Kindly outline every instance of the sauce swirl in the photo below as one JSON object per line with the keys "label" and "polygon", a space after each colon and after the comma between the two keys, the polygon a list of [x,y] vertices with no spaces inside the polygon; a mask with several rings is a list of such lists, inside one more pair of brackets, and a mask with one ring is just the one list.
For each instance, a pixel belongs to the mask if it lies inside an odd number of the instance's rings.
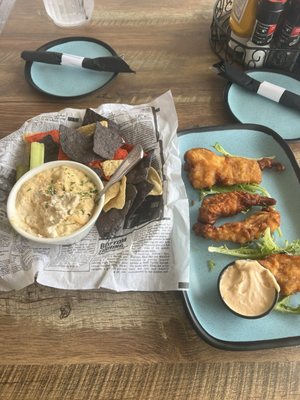
{"label": "sauce swirl", "polygon": [[230,309],[239,314],[246,317],[257,317],[263,315],[272,308],[280,288],[275,278],[271,272],[265,268],[256,260],[237,260],[235,263],[226,268],[221,275],[219,281],[219,289],[221,297],[224,302]]}

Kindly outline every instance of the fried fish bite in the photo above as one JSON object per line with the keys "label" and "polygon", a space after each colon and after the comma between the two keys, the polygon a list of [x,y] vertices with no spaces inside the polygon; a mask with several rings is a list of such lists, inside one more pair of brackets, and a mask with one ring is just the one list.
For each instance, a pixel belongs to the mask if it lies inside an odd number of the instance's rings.
{"label": "fried fish bite", "polygon": [[290,295],[300,291],[300,256],[291,255],[285,254],[273,254],[261,260],[258,260],[260,264],[272,272],[276,279],[280,287],[282,295]]}
{"label": "fried fish bite", "polygon": [[272,206],[276,204],[276,200],[265,196],[261,196],[258,194],[254,194],[244,191],[232,191],[234,192],[223,193],[207,196],[203,200],[199,209],[198,220],[199,222],[209,224],[214,224],[218,218],[231,216],[248,209],[253,206],[264,206],[262,207]]}
{"label": "fried fish bite", "polygon": [[226,223],[220,226],[216,226],[209,224],[203,224],[199,222],[194,224],[193,229],[196,235],[202,236],[205,238],[217,241],[231,241],[235,243],[243,244],[257,239],[262,236],[267,228],[269,227],[271,232],[274,232],[280,225],[280,213],[272,208],[267,208],[250,216],[242,221],[229,223]]}
{"label": "fried fish bite", "polygon": [[241,157],[220,156],[209,150],[204,148],[194,148],[187,151],[184,156],[185,162],[185,168],[188,173],[188,177],[192,185],[196,189],[200,189],[211,188],[214,184],[228,185],[254,183],[258,184],[261,183],[262,177],[261,168],[270,168],[274,165],[273,161],[267,162],[262,161],[271,159],[265,159],[258,161]]}

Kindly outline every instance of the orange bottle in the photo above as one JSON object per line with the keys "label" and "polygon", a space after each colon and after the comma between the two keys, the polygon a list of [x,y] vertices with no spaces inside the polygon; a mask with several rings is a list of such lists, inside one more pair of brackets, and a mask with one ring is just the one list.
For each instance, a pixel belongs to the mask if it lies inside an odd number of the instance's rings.
{"label": "orange bottle", "polygon": [[[256,11],[258,0],[234,0],[229,21],[229,23],[231,30],[231,38],[237,42],[245,45],[251,36],[254,25],[256,18]],[[233,42],[231,47],[237,46],[238,44]]]}

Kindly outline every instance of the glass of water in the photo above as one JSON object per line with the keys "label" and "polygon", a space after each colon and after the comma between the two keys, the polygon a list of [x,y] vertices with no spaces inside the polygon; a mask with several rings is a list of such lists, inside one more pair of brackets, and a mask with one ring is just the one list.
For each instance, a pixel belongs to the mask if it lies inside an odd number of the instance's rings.
{"label": "glass of water", "polygon": [[94,6],[94,0],[43,0],[45,8],[47,14],[56,25],[62,27],[73,27],[81,25],[87,23],[91,18],[93,12]]}

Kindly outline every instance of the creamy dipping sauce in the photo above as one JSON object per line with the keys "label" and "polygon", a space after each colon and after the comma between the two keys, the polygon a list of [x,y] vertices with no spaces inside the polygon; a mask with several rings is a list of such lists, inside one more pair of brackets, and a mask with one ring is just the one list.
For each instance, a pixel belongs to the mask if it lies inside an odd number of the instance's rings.
{"label": "creamy dipping sauce", "polygon": [[272,273],[261,265],[258,261],[252,260],[238,260],[226,269],[225,269],[220,278],[219,286],[220,294],[225,303],[231,309],[237,313],[249,317],[253,317],[262,315],[270,309],[274,303],[280,288],[275,278]]}
{"label": "creamy dipping sauce", "polygon": [[27,232],[39,237],[59,237],[68,235],[79,229],[87,223],[93,214],[96,204],[96,197],[98,193],[98,189],[91,178],[81,170],[67,166],[58,166],[41,172],[23,184],[18,193],[16,199],[16,208],[18,216],[18,225]]}

